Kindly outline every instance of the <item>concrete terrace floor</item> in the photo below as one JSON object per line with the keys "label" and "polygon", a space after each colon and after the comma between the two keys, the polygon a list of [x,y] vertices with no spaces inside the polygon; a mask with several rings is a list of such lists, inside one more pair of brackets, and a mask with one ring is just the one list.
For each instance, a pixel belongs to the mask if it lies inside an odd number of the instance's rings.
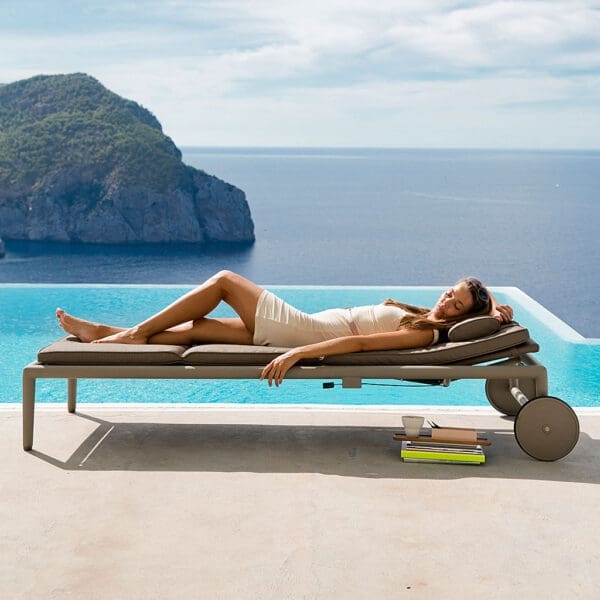
{"label": "concrete terrace floor", "polygon": [[3,598],[163,599],[168,598],[252,599],[461,598],[472,592],[487,598],[600,598],[600,414],[580,412],[581,438],[573,452],[561,461],[543,464],[522,453],[513,436],[511,420],[486,409],[447,412],[440,408],[417,411],[443,424],[473,426],[487,432],[492,442],[485,466],[406,464],[399,459],[399,443],[391,439],[400,422],[401,408],[383,411],[264,408],[216,409],[155,409],[105,408],[80,404],[77,414],[37,405],[34,450],[28,454],[21,449],[21,410],[0,409],[1,487],[0,586]]}

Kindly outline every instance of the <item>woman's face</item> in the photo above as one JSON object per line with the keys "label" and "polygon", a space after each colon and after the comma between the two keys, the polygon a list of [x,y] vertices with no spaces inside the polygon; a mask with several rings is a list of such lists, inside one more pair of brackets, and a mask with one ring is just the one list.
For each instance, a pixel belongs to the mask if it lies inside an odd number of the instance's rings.
{"label": "woman's face", "polygon": [[433,317],[437,319],[443,319],[454,318],[466,314],[472,309],[474,304],[472,296],[467,283],[461,282],[442,294],[432,310]]}

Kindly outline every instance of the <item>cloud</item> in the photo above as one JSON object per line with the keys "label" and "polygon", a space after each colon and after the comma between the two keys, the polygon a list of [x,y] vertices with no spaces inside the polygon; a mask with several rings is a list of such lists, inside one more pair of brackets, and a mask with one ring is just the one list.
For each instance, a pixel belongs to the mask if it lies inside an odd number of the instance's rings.
{"label": "cloud", "polygon": [[[309,144],[368,141],[368,145],[393,145],[393,126],[411,131],[410,146],[420,139],[442,142],[434,131],[420,137],[411,123],[444,131],[445,146],[477,142],[470,123],[483,124],[483,131],[495,132],[499,144],[505,143],[502,128],[530,121],[529,130],[536,130],[533,114],[553,115],[555,126],[572,143],[574,132],[582,129],[574,115],[586,115],[593,120],[592,105],[600,100],[600,12],[593,2],[544,1],[468,2],[453,0],[368,0],[311,0],[300,3],[273,0],[225,1],[148,0],[136,2],[85,2],[86,9],[64,14],[63,29],[36,30],[35,13],[3,34],[0,27],[0,81],[9,81],[39,72],[87,71],[113,90],[152,109],[179,144],[256,143]],[[581,139],[590,145],[593,134],[586,130]],[[443,124],[445,115],[458,125]]]}
{"label": "cloud", "polygon": [[446,65],[485,65],[492,68],[510,69],[533,60],[550,62],[558,56],[572,53],[586,59],[580,48],[600,45],[600,10],[592,3],[560,0],[499,2],[415,1],[380,0],[374,3],[369,0],[324,0],[295,3],[272,0],[229,2],[149,2],[146,9],[167,20],[176,14],[191,23],[219,22],[224,32],[250,39],[266,40],[265,45],[303,47],[305,52],[321,54],[323,58],[339,54],[350,58],[387,47],[399,54],[408,49],[422,61],[434,57]]}
{"label": "cloud", "polygon": [[[532,79],[527,76],[499,77],[450,81],[428,81],[366,82],[350,86],[330,87],[292,87],[267,96],[226,94],[214,97],[209,87],[195,85],[185,68],[171,70],[168,84],[177,87],[176,101],[158,87],[167,83],[159,77],[143,93],[149,100],[143,103],[160,116],[165,130],[180,145],[350,146],[471,147],[567,147],[596,146],[600,120],[596,108],[599,90],[596,79],[587,75],[567,79],[549,76]],[[124,82],[114,81],[113,89]]]}
{"label": "cloud", "polygon": [[[365,79],[369,70],[371,79],[423,77],[436,72],[446,76],[477,77],[480,69],[511,72],[517,69],[535,70],[559,67],[579,71],[599,68],[598,57],[600,46],[600,11],[589,3],[557,1],[537,2],[464,2],[380,0],[376,3],[363,0],[325,0],[294,3],[266,0],[221,2],[147,1],[131,3],[86,3],[87,13],[78,15],[82,22],[81,33],[4,33],[0,38],[2,63],[21,61],[25,64],[83,64],[136,62],[142,56],[153,61],[164,57],[185,63],[193,59],[205,70],[221,69],[224,90],[238,82],[274,80],[301,75],[316,79],[321,72],[348,81]],[[107,29],[84,31],[91,16],[103,13]]]}

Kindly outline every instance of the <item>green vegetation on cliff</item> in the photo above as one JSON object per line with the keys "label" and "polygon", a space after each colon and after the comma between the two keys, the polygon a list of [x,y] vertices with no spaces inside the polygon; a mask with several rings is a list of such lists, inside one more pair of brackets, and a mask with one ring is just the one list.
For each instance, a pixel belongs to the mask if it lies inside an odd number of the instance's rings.
{"label": "green vegetation on cliff", "polygon": [[136,103],[122,98],[108,90],[92,77],[83,74],[39,76],[0,87],[0,185],[18,189],[33,186],[43,186],[56,173],[75,166],[79,169],[88,168],[98,176],[110,174],[115,185],[142,185],[162,189],[176,181],[181,186],[189,177],[186,167],[181,161],[181,154],[170,138],[164,135],[159,122],[151,113]]}
{"label": "green vegetation on cliff", "polygon": [[92,243],[195,242],[253,243],[254,225],[244,192],[234,186],[183,163],[180,152],[171,139],[164,134],[158,120],[146,109],[109,91],[96,80],[85,74],[39,76],[0,87],[0,236],[6,239],[47,240]]}

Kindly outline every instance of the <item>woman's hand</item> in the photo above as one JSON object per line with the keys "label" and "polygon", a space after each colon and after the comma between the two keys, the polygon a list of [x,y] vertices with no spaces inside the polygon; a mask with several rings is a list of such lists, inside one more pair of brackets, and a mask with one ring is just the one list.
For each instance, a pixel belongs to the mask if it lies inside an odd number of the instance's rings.
{"label": "woman's hand", "polygon": [[279,356],[271,361],[263,370],[260,376],[261,381],[267,378],[269,386],[271,386],[273,382],[277,386],[281,385],[283,379],[290,368],[300,360],[300,356],[293,349]]}
{"label": "woman's hand", "polygon": [[510,323],[513,319],[513,308],[509,305],[504,305],[496,304],[491,314],[494,317],[500,321],[500,323]]}

